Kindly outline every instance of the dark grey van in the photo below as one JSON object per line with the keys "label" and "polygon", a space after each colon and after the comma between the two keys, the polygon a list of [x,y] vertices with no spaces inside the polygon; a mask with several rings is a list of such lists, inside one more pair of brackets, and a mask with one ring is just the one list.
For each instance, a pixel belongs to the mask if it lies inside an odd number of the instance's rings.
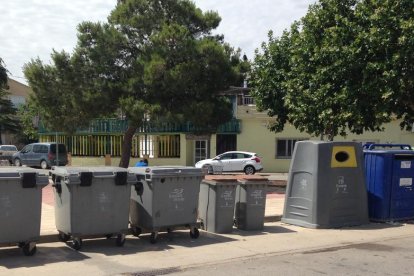
{"label": "dark grey van", "polygon": [[[18,166],[25,165],[35,167],[41,167],[42,169],[46,169],[56,165],[62,166],[66,165],[68,161],[67,154],[66,146],[63,144],[59,144],[56,152],[56,143],[33,143],[25,146],[22,150],[18,152],[13,155],[13,165]],[[56,158],[58,154],[58,165],[56,162]]]}

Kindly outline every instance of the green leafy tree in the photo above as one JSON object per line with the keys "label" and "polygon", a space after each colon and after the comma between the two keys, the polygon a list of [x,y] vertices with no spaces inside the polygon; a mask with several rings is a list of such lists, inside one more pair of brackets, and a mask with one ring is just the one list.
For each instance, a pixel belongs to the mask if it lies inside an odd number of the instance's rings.
{"label": "green leafy tree", "polygon": [[375,0],[368,1],[348,0],[321,0],[316,5],[311,5],[306,15],[298,22],[293,23],[289,31],[284,33],[281,38],[274,38],[270,35],[269,42],[262,45],[262,53],[257,52],[252,72],[253,93],[261,110],[268,110],[269,115],[276,118],[272,130],[281,131],[286,122],[290,122],[298,129],[312,135],[326,137],[329,141],[338,135],[346,136],[348,131],[359,134],[366,130],[379,131],[383,129],[382,125],[392,120],[393,116],[403,119],[403,126],[410,127],[412,122],[412,84],[413,76],[412,72],[413,44],[410,35],[413,29],[408,27],[413,21],[414,1],[397,1]]}
{"label": "green leafy tree", "polygon": [[13,105],[9,98],[7,97],[9,93],[7,92],[8,84],[7,86],[8,81],[7,70],[4,65],[3,61],[0,57],[0,144],[2,144],[1,131],[8,131],[12,133],[18,132],[20,128],[19,122],[16,116],[16,109]]}
{"label": "green leafy tree", "polygon": [[128,0],[119,2],[110,15],[107,23],[82,22],[78,27],[78,43],[72,55],[54,52],[52,56],[52,65],[45,65],[39,60],[33,60],[25,66],[25,74],[36,96],[36,104],[40,107],[42,120],[55,129],[72,130],[94,118],[111,114],[121,109],[128,119],[128,128],[125,132],[120,167],[128,167],[132,137],[145,118],[157,120],[191,121],[195,126],[207,131],[213,131],[220,124],[231,119],[231,104],[219,93],[240,81],[241,71],[244,63],[240,60],[240,53],[224,43],[221,36],[213,36],[210,32],[219,25],[221,19],[216,12],[203,12],[190,1],[184,0]]}
{"label": "green leafy tree", "polygon": [[[406,0],[392,1],[394,0],[372,0],[370,1],[363,1],[356,10],[356,14],[360,31],[355,41],[355,48],[358,52],[358,58],[364,65],[361,71],[361,75],[365,76],[363,84],[368,89],[375,91],[381,96],[381,99],[388,109],[387,111],[397,118],[402,120],[401,127],[407,129],[411,129],[414,119],[414,7],[414,1]],[[376,113],[384,112],[384,109],[380,109]]]}
{"label": "green leafy tree", "polygon": [[39,111],[33,101],[29,99],[26,103],[18,107],[17,114],[20,120],[21,128],[19,135],[20,139],[23,144],[32,143],[38,141],[38,137]]}

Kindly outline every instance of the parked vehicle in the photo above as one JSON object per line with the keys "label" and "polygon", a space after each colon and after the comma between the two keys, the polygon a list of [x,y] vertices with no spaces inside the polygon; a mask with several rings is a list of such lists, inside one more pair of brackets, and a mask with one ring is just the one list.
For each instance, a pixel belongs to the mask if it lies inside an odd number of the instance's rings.
{"label": "parked vehicle", "polygon": [[[56,143],[33,143],[27,145],[20,151],[14,154],[13,155],[13,165],[18,166],[25,165],[35,167],[40,167],[44,169],[50,168],[55,165],[63,166],[67,164],[68,162],[66,146],[63,144],[58,144],[58,147],[56,147]],[[58,155],[58,163],[55,161]]]}
{"label": "parked vehicle", "polygon": [[18,151],[16,147],[17,146],[11,145],[0,145],[0,160],[5,160],[9,161],[10,164],[12,164],[12,158],[13,154],[17,152]]}
{"label": "parked vehicle", "polygon": [[223,172],[243,172],[246,174],[254,174],[260,171],[264,168],[261,163],[261,159],[256,153],[240,151],[230,151],[219,155],[211,159],[202,160],[196,163],[194,167],[200,168],[204,168],[210,174],[222,171]]}

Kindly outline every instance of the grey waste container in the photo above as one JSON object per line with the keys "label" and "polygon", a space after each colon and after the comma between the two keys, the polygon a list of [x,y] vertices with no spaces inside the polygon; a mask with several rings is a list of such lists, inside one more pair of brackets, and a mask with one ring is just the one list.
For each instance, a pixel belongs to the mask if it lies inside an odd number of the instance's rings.
{"label": "grey waste container", "polygon": [[163,230],[171,231],[174,227],[181,226],[190,226],[190,236],[197,239],[200,233],[196,227],[197,219],[197,213],[200,185],[203,175],[202,170],[194,167],[174,166],[155,166],[153,167],[130,167],[129,171],[137,176],[137,184],[132,189],[131,195],[130,218],[131,227],[134,235],[139,236],[142,231],[150,231],[151,235],[150,239],[151,243],[155,243],[159,232]]}
{"label": "grey waste container", "polygon": [[296,143],[289,173],[288,182],[285,198],[285,204],[282,222],[312,228],[333,228],[357,225],[369,223],[368,216],[367,191],[365,185],[362,144],[354,142],[333,142],[311,141],[302,141]]}
{"label": "grey waste container", "polygon": [[48,184],[48,176],[39,174],[35,169],[10,167],[8,168],[0,168],[0,219],[1,223],[0,232],[0,244],[17,244],[22,248],[25,255],[32,256],[36,251],[36,242],[40,236],[41,211],[42,195],[42,188]]}
{"label": "grey waste container", "polygon": [[72,247],[78,251],[82,245],[82,237],[103,235],[109,237],[116,235],[116,244],[121,247],[125,241],[125,235],[128,231],[129,203],[131,188],[131,184],[136,182],[134,175],[128,173],[127,169],[116,167],[56,167],[51,172],[54,183],[55,207],[55,221],[60,240],[65,242],[72,238]]}
{"label": "grey waste container", "polygon": [[199,218],[201,221],[202,228],[207,231],[217,233],[230,233],[233,229],[233,221],[235,201],[235,193],[238,182],[236,178],[231,178],[223,176],[206,176],[206,179],[201,182],[199,201]]}
{"label": "grey waste container", "polygon": [[240,181],[236,191],[235,210],[235,225],[238,229],[245,230],[262,230],[264,226],[264,221],[268,181],[266,178],[257,176],[246,176],[238,180]]}

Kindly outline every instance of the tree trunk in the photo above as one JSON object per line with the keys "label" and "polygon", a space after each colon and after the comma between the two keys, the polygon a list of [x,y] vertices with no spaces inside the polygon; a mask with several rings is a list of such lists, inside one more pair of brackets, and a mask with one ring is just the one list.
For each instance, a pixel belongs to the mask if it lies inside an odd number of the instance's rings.
{"label": "tree trunk", "polygon": [[124,135],[124,137],[122,147],[122,151],[121,158],[119,163],[119,167],[128,168],[131,154],[132,140],[133,137],[138,127],[138,125],[132,123],[132,125],[128,125],[128,128]]}

